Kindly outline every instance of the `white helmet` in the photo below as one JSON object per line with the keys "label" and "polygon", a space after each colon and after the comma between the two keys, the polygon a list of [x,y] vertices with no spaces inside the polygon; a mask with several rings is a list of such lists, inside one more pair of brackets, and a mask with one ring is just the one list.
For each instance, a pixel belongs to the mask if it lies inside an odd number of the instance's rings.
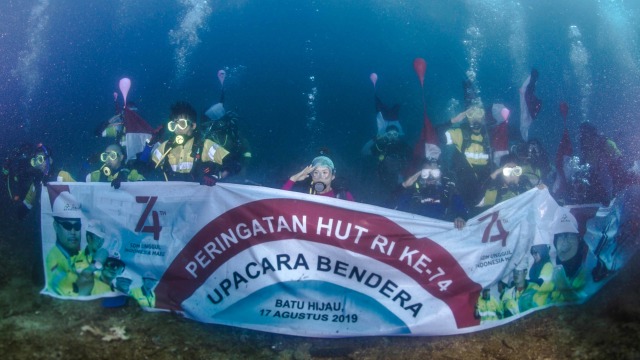
{"label": "white helmet", "polygon": [[75,197],[70,193],[65,191],[59,194],[55,200],[52,207],[52,215],[55,217],[70,219],[80,219],[82,216],[82,207]]}

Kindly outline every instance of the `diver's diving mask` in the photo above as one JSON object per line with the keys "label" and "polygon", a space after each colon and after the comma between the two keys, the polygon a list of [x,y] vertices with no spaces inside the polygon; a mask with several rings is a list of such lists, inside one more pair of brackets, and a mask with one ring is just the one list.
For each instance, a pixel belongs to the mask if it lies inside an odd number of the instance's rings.
{"label": "diver's diving mask", "polygon": [[504,167],[502,170],[503,175],[507,177],[510,176],[514,176],[518,177],[522,175],[522,169],[520,166],[516,166],[514,167]]}
{"label": "diver's diving mask", "polygon": [[485,116],[485,112],[482,108],[478,107],[473,107],[469,109],[468,109],[466,113],[466,115],[469,121],[469,124],[472,130],[479,130],[482,128],[483,122]]}
{"label": "diver's diving mask", "polygon": [[384,136],[385,136],[385,138],[391,141],[395,141],[398,140],[400,135],[398,131],[392,130],[391,131],[387,131]]}
{"label": "diver's diving mask", "polygon": [[40,154],[30,159],[30,163],[33,168],[37,167],[43,164],[44,164],[48,157],[42,154]]}
{"label": "diver's diving mask", "polygon": [[184,130],[190,125],[190,120],[182,118],[178,119],[169,121],[167,127],[170,132],[175,132],[177,129]]}
{"label": "diver's diving mask", "polygon": [[420,175],[422,179],[426,179],[430,177],[437,179],[440,178],[441,174],[441,170],[439,169],[422,169]]}
{"label": "diver's diving mask", "polygon": [[109,152],[105,152],[101,153],[100,158],[102,162],[106,162],[110,160],[113,161],[115,161],[118,157],[118,153],[115,151],[107,151]]}

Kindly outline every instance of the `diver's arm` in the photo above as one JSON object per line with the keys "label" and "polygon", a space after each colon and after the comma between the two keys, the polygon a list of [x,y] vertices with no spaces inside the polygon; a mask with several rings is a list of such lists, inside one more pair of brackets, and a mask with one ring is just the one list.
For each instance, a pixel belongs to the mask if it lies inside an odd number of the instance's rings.
{"label": "diver's arm", "polygon": [[293,175],[288,179],[292,181],[296,182],[304,180],[308,178],[310,173],[315,169],[315,167],[311,165],[309,165],[299,172]]}
{"label": "diver's arm", "polygon": [[465,111],[460,113],[451,119],[450,120],[451,124],[455,124],[460,122],[466,118],[467,116],[467,112]]}
{"label": "diver's arm", "polygon": [[421,173],[421,171],[418,171],[402,183],[402,187],[406,189],[407,188],[411,187],[417,180]]}

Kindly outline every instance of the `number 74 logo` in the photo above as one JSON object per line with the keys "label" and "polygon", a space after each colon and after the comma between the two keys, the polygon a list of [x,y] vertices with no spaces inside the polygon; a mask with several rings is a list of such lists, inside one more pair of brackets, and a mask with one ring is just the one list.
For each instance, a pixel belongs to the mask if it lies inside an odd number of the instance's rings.
{"label": "number 74 logo", "polygon": [[[160,232],[162,228],[159,221],[159,216],[158,211],[152,210],[157,200],[157,196],[136,196],[136,203],[147,204],[140,218],[139,219],[135,229],[136,232],[149,233],[153,233],[153,240],[159,240]],[[144,225],[150,213],[152,217],[151,219],[152,225]]]}
{"label": "number 74 logo", "polygon": [[[482,243],[493,242],[498,241],[502,241],[502,246],[505,248],[507,239],[509,232],[504,229],[502,222],[498,217],[499,215],[499,211],[489,214],[478,219],[480,222],[486,219],[490,219],[489,223],[485,229],[483,234]],[[499,233],[495,235],[491,235],[491,231],[494,225],[498,232]]]}

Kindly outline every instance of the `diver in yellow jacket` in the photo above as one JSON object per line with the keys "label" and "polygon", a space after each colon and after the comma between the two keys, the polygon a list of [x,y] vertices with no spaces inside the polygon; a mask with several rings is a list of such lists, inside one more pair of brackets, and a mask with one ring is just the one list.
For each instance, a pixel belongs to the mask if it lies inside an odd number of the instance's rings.
{"label": "diver in yellow jacket", "polygon": [[23,219],[36,204],[39,198],[40,192],[40,185],[53,181],[66,182],[74,182],[73,177],[67,171],[56,171],[54,168],[52,155],[50,149],[41,143],[34,146],[30,144],[25,144],[13,150],[11,154],[6,158],[3,164],[2,174],[6,183],[5,187],[8,191],[12,204],[13,214],[19,219]]}
{"label": "diver in yellow jacket", "polygon": [[100,154],[100,159],[103,163],[102,167],[98,170],[94,171],[87,175],[86,182],[110,182],[114,188],[119,189],[122,182],[139,181],[146,180],[137,170],[126,167],[124,163],[125,155],[122,147],[118,144],[112,144],[107,147],[104,152]]}
{"label": "diver in yellow jacket", "polygon": [[167,125],[167,130],[173,134],[170,139],[161,143],[153,150],[151,158],[156,168],[161,168],[165,181],[193,181],[210,186],[214,185],[219,178],[224,159],[229,155],[229,151],[217,143],[209,139],[202,139],[197,132],[197,114],[191,105],[185,102],[178,102],[171,107],[170,120]]}

